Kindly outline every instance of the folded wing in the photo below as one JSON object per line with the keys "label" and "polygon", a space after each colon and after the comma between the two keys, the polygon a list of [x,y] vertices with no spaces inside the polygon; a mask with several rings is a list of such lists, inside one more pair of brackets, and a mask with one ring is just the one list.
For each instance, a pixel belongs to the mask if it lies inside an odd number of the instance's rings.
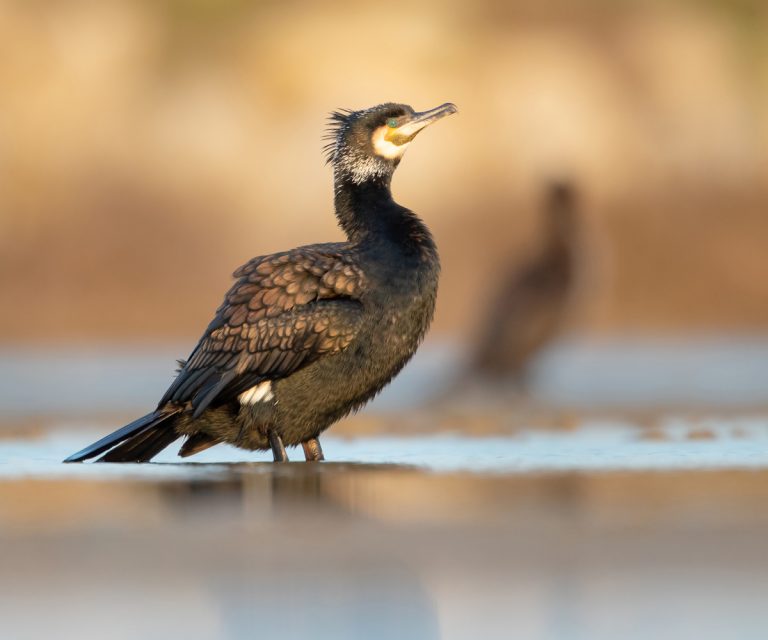
{"label": "folded wing", "polygon": [[323,356],[343,351],[357,334],[362,312],[360,297],[365,285],[364,275],[354,264],[344,244],[327,244],[304,247],[287,252],[252,259],[233,274],[237,278],[209,327],[159,404],[192,405],[195,417],[210,406],[232,401],[241,393],[265,380],[273,380],[285,377]]}

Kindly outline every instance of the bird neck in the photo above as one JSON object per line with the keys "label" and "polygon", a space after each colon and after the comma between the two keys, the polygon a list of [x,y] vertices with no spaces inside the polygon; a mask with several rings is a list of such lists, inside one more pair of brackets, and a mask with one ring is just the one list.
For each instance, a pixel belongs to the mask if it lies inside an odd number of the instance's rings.
{"label": "bird neck", "polygon": [[551,253],[567,251],[571,250],[576,240],[576,227],[574,217],[570,211],[551,211],[547,221],[543,245],[545,249]]}
{"label": "bird neck", "polygon": [[391,192],[391,174],[373,176],[362,182],[357,182],[341,171],[337,171],[334,179],[335,199],[335,211],[340,225],[350,241],[355,243],[374,242],[391,242],[404,247],[416,246],[422,249],[434,250],[434,244],[430,234],[423,222],[412,212],[394,201]]}

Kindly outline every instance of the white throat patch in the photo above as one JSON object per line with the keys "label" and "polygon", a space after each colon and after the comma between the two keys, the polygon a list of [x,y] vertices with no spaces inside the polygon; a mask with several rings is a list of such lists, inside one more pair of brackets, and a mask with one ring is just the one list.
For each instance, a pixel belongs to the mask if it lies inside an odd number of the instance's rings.
{"label": "white throat patch", "polygon": [[272,392],[271,381],[267,380],[254,386],[240,394],[238,398],[241,404],[254,404],[260,402],[266,402],[271,400],[275,397]]}
{"label": "white throat patch", "polygon": [[376,154],[387,159],[392,160],[401,158],[410,142],[398,145],[386,139],[387,127],[380,127],[374,131],[372,139],[373,147]]}

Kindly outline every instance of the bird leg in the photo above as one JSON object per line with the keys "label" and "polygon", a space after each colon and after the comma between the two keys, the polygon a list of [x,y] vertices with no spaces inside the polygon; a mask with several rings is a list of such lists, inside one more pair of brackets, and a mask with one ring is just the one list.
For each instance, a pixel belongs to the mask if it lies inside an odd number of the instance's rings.
{"label": "bird leg", "polygon": [[315,438],[312,438],[301,443],[304,451],[306,461],[323,461],[324,457],[319,439]]}
{"label": "bird leg", "polygon": [[275,430],[271,429],[268,432],[268,437],[273,454],[273,458],[274,462],[288,462],[288,457],[280,435]]}

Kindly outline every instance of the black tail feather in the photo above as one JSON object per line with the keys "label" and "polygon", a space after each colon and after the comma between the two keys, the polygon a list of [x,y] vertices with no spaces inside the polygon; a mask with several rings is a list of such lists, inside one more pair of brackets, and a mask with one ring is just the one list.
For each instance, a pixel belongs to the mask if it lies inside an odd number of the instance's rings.
{"label": "black tail feather", "polygon": [[161,424],[151,426],[137,435],[130,438],[118,446],[110,450],[100,458],[96,462],[147,462],[173,442],[180,437],[175,431],[171,425]]}
{"label": "black tail feather", "polygon": [[156,450],[153,455],[176,439],[176,435],[172,425],[163,424],[168,420],[176,415],[180,411],[155,411],[136,420],[65,459],[66,463],[83,461],[97,456],[127,440],[126,446],[132,442],[143,441],[142,436],[147,432],[161,431],[168,434],[167,437],[174,436],[164,446]]}

